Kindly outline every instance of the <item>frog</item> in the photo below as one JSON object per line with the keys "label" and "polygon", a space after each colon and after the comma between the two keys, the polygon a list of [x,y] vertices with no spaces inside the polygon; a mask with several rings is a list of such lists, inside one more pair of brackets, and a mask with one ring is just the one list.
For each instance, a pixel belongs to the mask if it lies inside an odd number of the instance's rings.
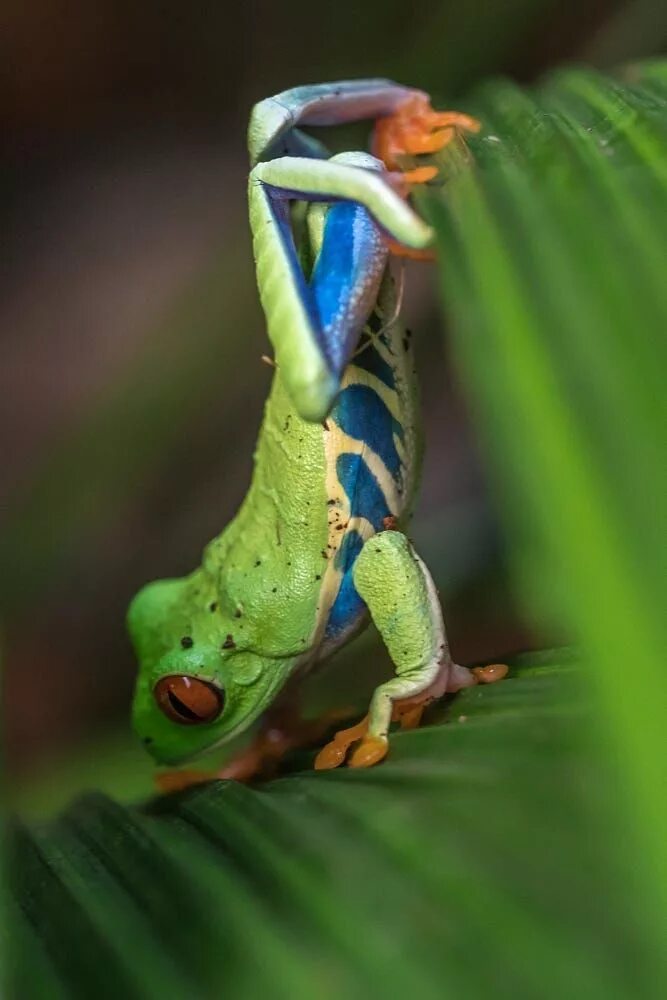
{"label": "frog", "polygon": [[[382,78],[298,86],[256,103],[250,115],[248,199],[258,290],[274,355],[274,372],[258,440],[251,483],[235,517],[204,549],[201,565],[185,577],[149,582],[132,600],[126,620],[139,665],[133,704],[133,727],[159,765],[180,766],[242,734],[259,720],[259,734],[240,758],[213,774],[190,772],[184,783],[216,777],[250,777],[313,730],[286,720],[286,706],[303,681],[373,621],[389,654],[395,674],[376,688],[364,719],[337,731],[316,754],[314,769],[371,767],[387,756],[392,721],[407,729],[418,726],[427,703],[484,679],[452,659],[437,590],[430,572],[406,534],[415,501],[422,459],[422,432],[412,338],[401,319],[401,285],[393,262],[400,256],[431,257],[434,231],[411,204],[410,194],[439,173],[432,163],[405,168],[405,158],[436,153],[460,133],[477,131],[478,123],[463,113],[434,111],[427,93]],[[375,123],[370,149],[331,154],[315,132],[324,127],[365,120]]]}

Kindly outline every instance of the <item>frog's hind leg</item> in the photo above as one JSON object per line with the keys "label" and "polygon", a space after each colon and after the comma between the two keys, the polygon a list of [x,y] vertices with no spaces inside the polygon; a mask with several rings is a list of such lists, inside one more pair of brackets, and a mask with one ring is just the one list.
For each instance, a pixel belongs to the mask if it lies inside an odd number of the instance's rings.
{"label": "frog's hind leg", "polygon": [[418,726],[425,706],[447,692],[454,692],[477,683],[479,679],[470,671],[454,663],[449,652],[438,595],[430,573],[405,536],[396,530],[386,530],[371,537],[364,545],[354,567],[354,583],[386,645],[396,669],[396,676],[377,688],[372,699],[368,716],[356,727],[339,733],[319,754],[316,763],[318,770],[339,766],[353,742],[359,742],[348,761],[351,767],[368,767],[383,759],[388,749],[388,732],[391,721],[399,721],[403,729]]}
{"label": "frog's hind leg", "polygon": [[393,113],[414,95],[425,99],[426,94],[385,79],[373,78],[295,87],[263,100],[253,107],[248,128],[248,146],[252,164],[284,155],[323,155],[314,147],[303,142],[312,143],[296,126],[328,126],[367,119],[374,120]]}
{"label": "frog's hind leg", "polygon": [[[425,246],[433,233],[388,183],[380,162],[366,153],[346,153],[327,161],[287,157],[256,165],[249,178],[250,213],[259,291],[281,376],[298,413],[305,419],[317,423],[326,417],[339,390],[341,377],[376,300],[388,255],[387,235],[414,246]],[[291,222],[290,201],[329,204],[319,228],[308,226],[315,265],[310,276],[305,274],[295,245]]]}

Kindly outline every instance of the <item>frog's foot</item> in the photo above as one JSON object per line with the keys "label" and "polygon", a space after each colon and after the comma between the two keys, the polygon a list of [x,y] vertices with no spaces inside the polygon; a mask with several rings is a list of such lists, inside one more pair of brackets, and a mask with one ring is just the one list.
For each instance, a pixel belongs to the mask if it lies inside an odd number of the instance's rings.
{"label": "frog's foot", "polygon": [[363,741],[367,735],[369,719],[366,715],[360,722],[353,726],[337,732],[331,741],[320,750],[315,759],[314,766],[316,770],[324,770],[333,769],[343,763],[351,745],[359,740]]}
{"label": "frog's foot", "polygon": [[[455,111],[437,112],[432,109],[427,94],[415,94],[400,104],[393,114],[380,118],[376,122],[373,140],[373,152],[383,162],[392,175],[391,183],[406,199],[415,186],[427,183],[437,177],[438,169],[433,165],[425,165],[406,170],[401,167],[404,158],[424,154],[433,154],[443,149],[461,131],[478,132],[481,124],[470,116]],[[392,255],[421,260],[435,260],[434,251],[407,248],[393,239],[389,241],[389,250]]]}
{"label": "frog's foot", "polygon": [[[423,714],[428,705],[439,699],[446,693],[454,693],[480,683],[491,683],[504,679],[509,669],[504,663],[469,669],[450,661],[442,664],[434,681],[424,690],[414,695],[393,701],[391,708],[391,722],[399,724],[402,731],[418,728],[421,723]],[[332,740],[319,751],[314,764],[315,770],[326,770],[335,768],[346,762],[350,768],[363,768],[373,766],[384,759],[388,751],[388,737],[369,732],[370,716],[366,715],[358,724],[336,733]],[[358,744],[348,758],[348,752],[354,743]]]}
{"label": "frog's foot", "polygon": [[[401,169],[402,157],[436,153],[442,149],[461,131],[477,133],[481,126],[477,120],[468,115],[456,111],[437,112],[433,110],[427,95],[419,93],[411,96],[399,105],[395,112],[377,120],[373,138],[373,152],[392,171]],[[426,168],[417,168],[417,176],[412,180],[408,171],[407,183],[423,183],[434,178],[433,167],[428,175],[422,176],[420,172]]]}
{"label": "frog's foot", "polygon": [[[369,716],[367,715],[357,724],[336,733],[332,740],[321,749],[315,760],[314,766],[316,770],[328,770],[339,766],[345,762],[349,749],[355,743],[359,743],[347,762],[350,767],[356,768],[373,766],[383,760],[388,751],[388,740],[386,736],[373,735],[369,734]],[[419,726],[424,710],[428,704],[444,692],[444,687],[437,681],[419,695],[397,701],[392,704],[391,721],[400,723],[401,729],[413,729]],[[468,682],[473,685],[476,681],[472,679]]]}
{"label": "frog's foot", "polygon": [[[358,724],[336,733],[333,739],[320,750],[314,764],[316,770],[328,770],[339,766],[344,762],[352,744],[358,744],[347,761],[348,766],[355,768],[363,768],[373,766],[384,759],[388,751],[388,740],[386,736],[368,734],[369,718],[368,714]],[[424,709],[433,698],[425,696],[421,703],[417,703],[417,699],[407,699],[394,705],[392,713],[392,722],[399,722],[402,729],[411,729],[419,726]]]}

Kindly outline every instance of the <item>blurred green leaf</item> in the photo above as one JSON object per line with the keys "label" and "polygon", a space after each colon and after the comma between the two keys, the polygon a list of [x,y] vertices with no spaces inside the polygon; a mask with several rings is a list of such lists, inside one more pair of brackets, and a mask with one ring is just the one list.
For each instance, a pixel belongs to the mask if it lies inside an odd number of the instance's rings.
{"label": "blurred green leaf", "polygon": [[460,147],[443,160],[450,179],[431,205],[439,236],[446,303],[454,318],[456,351],[506,514],[510,548],[525,604],[534,614],[571,627],[593,663],[604,738],[622,784],[625,808],[635,814],[635,849],[645,868],[648,900],[664,907],[667,882],[667,810],[665,806],[664,730],[667,704],[662,655],[667,639],[664,597],[667,578],[665,504],[667,477],[660,450],[665,420],[666,303],[664,268],[667,257],[667,119],[664,63],[628,69],[628,86],[582,69],[557,75],[532,95],[501,79],[482,88],[468,104],[484,127],[468,151]]}
{"label": "blurred green leaf", "polygon": [[667,178],[665,68],[654,63],[628,69],[625,86],[579,69],[560,75],[532,94],[501,80],[485,87],[469,103],[484,123],[481,137],[442,156],[447,183],[429,197],[441,249],[446,308],[455,321],[455,348],[502,504],[520,593],[534,620],[569,629],[582,647],[580,664],[558,654],[526,657],[505,683],[462,693],[422,730],[394,735],[390,760],[370,772],[296,773],[254,789],[223,781],[138,809],[126,809],[98,794],[79,800],[53,825],[16,828],[13,843],[15,976],[20,997],[54,995],[56,982],[67,996],[395,997],[660,997],[667,981],[663,946],[666,834],[662,725],[665,716],[662,511],[665,481],[659,460],[658,435],[663,419],[665,213]]}

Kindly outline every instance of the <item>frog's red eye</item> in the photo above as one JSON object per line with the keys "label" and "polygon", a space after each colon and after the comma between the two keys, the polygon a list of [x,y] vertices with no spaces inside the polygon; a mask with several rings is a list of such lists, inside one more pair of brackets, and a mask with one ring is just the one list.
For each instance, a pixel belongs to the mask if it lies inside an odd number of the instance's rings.
{"label": "frog's red eye", "polygon": [[213,721],[221,713],[224,703],[224,693],[212,684],[197,678],[185,675],[169,675],[160,679],[155,686],[153,693],[159,708],[171,721],[185,725],[194,725]]}

